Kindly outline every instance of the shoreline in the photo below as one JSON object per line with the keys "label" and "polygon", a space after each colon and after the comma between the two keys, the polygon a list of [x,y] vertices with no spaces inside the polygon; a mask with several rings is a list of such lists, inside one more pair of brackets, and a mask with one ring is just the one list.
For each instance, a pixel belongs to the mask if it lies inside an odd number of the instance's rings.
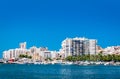
{"label": "shoreline", "polygon": [[101,62],[97,61],[99,62],[88,61],[84,61],[72,62],[67,62],[69,61],[63,62],[56,62],[52,61],[54,62],[10,62],[12,63],[8,62],[0,62],[0,64],[24,64],[22,65],[27,64],[41,65],[51,65],[49,64],[53,65],[57,64],[64,65],[74,65],[87,66],[92,66],[90,65],[98,66],[96,65],[100,66],[98,65],[111,66],[120,66],[120,62],[112,62],[114,61],[108,62],[103,62],[99,61]]}

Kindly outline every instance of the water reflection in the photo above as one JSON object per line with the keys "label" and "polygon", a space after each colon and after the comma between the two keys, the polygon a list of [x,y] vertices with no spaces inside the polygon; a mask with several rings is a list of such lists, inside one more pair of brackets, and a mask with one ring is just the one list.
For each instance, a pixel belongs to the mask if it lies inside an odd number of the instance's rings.
{"label": "water reflection", "polygon": [[68,65],[70,66],[66,65],[16,65],[10,64],[8,65],[2,65],[0,69],[0,79],[120,79],[120,65],[119,67],[111,66],[84,66]]}

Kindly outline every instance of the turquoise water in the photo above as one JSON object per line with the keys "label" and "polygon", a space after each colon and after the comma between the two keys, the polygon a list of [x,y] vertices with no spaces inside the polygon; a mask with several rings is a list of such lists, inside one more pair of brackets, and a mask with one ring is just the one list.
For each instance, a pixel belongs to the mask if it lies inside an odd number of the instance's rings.
{"label": "turquoise water", "polygon": [[25,65],[9,64],[0,64],[0,79],[120,79],[120,66],[86,66],[70,65]]}

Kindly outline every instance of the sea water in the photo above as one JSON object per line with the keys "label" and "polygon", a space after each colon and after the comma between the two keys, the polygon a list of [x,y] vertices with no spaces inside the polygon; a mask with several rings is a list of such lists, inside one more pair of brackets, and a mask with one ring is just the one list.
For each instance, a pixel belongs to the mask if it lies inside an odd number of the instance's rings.
{"label": "sea water", "polygon": [[26,64],[22,65],[14,64],[0,64],[0,79],[120,79],[120,66],[105,66],[101,65],[95,66],[96,65],[91,66],[87,66],[73,65],[58,65],[60,64],[54,65],[42,65]]}

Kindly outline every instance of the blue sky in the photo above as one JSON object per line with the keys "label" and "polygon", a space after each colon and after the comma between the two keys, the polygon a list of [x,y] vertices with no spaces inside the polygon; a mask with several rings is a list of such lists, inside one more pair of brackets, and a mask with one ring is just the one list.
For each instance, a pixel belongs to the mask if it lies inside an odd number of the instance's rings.
{"label": "blue sky", "polygon": [[38,47],[42,46],[46,46],[51,50],[58,50],[61,46],[61,42],[67,37],[85,37],[89,38],[96,39],[98,40],[98,44],[104,48],[105,47],[115,45],[120,45],[120,36],[119,38],[120,32],[120,0],[1,0],[0,3],[0,54],[0,58],[2,55],[2,51],[10,49],[19,47],[19,42],[23,42],[25,41],[27,42],[27,46],[28,48],[34,45]]}

